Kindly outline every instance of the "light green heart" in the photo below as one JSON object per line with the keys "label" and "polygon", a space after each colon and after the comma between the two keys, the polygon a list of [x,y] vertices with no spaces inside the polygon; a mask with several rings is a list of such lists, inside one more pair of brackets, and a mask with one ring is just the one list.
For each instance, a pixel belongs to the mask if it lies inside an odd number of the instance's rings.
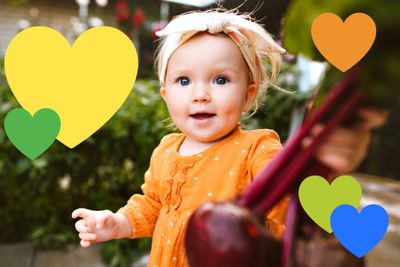
{"label": "light green heart", "polygon": [[313,221],[327,232],[332,233],[330,222],[330,217],[334,209],[338,206],[344,204],[353,205],[356,209],[361,200],[362,192],[361,186],[356,179],[350,176],[341,176],[336,178],[330,186],[327,180],[320,176],[310,176],[301,183],[298,191],[300,203],[307,214]]}

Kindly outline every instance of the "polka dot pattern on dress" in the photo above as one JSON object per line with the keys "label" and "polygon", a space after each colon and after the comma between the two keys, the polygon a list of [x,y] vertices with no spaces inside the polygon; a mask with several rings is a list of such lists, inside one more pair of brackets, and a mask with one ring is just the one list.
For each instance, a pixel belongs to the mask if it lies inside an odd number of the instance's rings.
{"label": "polka dot pattern on dress", "polygon": [[[183,158],[177,152],[184,136],[182,134],[174,135],[153,152],[149,167],[146,171],[144,191],[145,199],[141,195],[131,198],[138,203],[130,203],[125,213],[129,218],[132,225],[132,238],[153,232],[158,234],[153,237],[160,246],[160,251],[154,251],[149,262],[151,267],[155,265],[160,266],[161,262],[166,266],[176,266],[184,264],[185,258],[184,251],[180,248],[182,236],[181,231],[187,227],[187,222],[198,205],[206,200],[210,201],[242,192],[247,188],[248,184],[257,171],[264,162],[264,155],[270,156],[279,148],[277,139],[270,140],[264,131],[252,131],[248,133],[244,131],[238,131],[236,135],[232,137],[221,145],[215,146],[202,152]],[[147,205],[147,200],[154,201],[162,205]],[[182,205],[177,205],[182,197]],[[176,211],[171,205],[176,204]],[[218,191],[223,186],[223,192]],[[153,214],[160,214],[158,218]],[[251,165],[246,161],[251,160]],[[223,179],[219,179],[215,175],[219,176]],[[171,199],[167,198],[170,193]],[[142,214],[140,219],[138,213]],[[135,207],[139,203],[140,207]],[[170,205],[165,208],[165,204]]]}
{"label": "polka dot pattern on dress", "polygon": [[130,199],[129,201],[128,199],[128,203],[131,204],[136,207],[139,207],[141,205],[139,203],[135,201]]}

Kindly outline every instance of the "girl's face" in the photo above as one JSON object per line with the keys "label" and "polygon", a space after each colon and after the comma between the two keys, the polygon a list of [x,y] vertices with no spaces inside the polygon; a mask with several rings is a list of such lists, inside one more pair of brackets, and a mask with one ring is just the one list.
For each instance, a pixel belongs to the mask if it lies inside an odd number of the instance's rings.
{"label": "girl's face", "polygon": [[257,87],[253,84],[249,84],[249,70],[240,50],[234,42],[228,36],[214,35],[206,33],[199,33],[190,39],[174,51],[168,63],[165,81],[161,89],[161,94],[167,105],[171,117],[176,126],[191,140],[206,143],[216,141],[229,133],[237,126],[242,112],[249,109],[257,94]]}

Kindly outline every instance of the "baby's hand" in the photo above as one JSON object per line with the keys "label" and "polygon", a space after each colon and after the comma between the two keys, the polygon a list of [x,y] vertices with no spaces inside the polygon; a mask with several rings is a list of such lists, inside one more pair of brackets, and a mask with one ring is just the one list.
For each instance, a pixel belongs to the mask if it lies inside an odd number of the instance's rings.
{"label": "baby's hand", "polygon": [[79,234],[80,239],[81,239],[80,243],[82,247],[89,247],[91,244],[106,241],[117,238],[118,228],[118,222],[117,215],[112,212],[108,210],[97,211],[81,208],[80,208],[73,211],[72,218],[82,218],[76,222],[75,227]]}

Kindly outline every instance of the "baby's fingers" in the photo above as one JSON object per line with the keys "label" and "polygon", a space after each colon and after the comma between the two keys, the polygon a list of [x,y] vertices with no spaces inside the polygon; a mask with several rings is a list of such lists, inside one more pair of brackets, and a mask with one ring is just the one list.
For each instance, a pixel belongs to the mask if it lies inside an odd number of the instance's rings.
{"label": "baby's fingers", "polygon": [[87,233],[89,229],[88,228],[86,225],[86,221],[82,219],[80,220],[75,223],[75,227],[78,232],[83,233]]}
{"label": "baby's fingers", "polygon": [[79,236],[81,240],[88,241],[95,241],[96,239],[96,234],[90,233],[80,233]]}
{"label": "baby's fingers", "polygon": [[72,218],[74,218],[74,219],[79,217],[84,218],[88,217],[90,212],[90,210],[83,208],[79,208],[75,210],[74,210],[72,214]]}
{"label": "baby's fingers", "polygon": [[80,243],[82,247],[88,247],[92,244],[91,243],[90,241],[82,240],[81,239]]}
{"label": "baby's fingers", "polygon": [[88,216],[86,219],[85,224],[86,222],[86,227],[88,228],[88,232],[95,232],[96,218],[93,216]]}

